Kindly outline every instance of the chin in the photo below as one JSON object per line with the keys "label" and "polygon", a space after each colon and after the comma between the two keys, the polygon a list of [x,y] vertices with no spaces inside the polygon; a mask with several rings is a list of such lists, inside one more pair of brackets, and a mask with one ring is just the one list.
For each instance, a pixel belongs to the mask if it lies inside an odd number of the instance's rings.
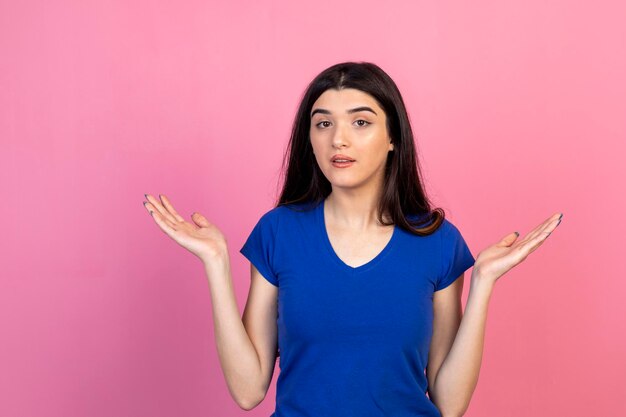
{"label": "chin", "polygon": [[341,180],[332,179],[330,182],[333,188],[350,189],[361,187],[366,184],[362,181],[348,180]]}

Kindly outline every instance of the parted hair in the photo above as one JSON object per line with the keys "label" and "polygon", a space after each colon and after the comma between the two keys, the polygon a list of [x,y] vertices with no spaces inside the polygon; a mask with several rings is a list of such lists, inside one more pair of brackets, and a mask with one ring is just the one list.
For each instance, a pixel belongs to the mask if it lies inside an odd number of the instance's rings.
{"label": "parted hair", "polygon": [[[312,80],[304,92],[293,123],[291,134],[283,159],[281,173],[284,178],[283,187],[274,206],[301,204],[312,207],[318,204],[332,192],[331,184],[320,169],[315,158],[310,139],[311,112],[313,104],[326,90],[351,88],[365,92],[375,99],[386,115],[388,133],[394,146],[394,150],[388,152],[381,198],[378,203],[378,219],[382,224],[389,225],[394,224],[414,234],[424,236],[432,233],[442,224],[446,212],[440,207],[434,208],[425,192],[412,129],[403,99],[397,86],[390,76],[377,65],[367,62],[342,62],[334,65],[324,70]],[[387,213],[391,223],[383,222],[383,213]]]}

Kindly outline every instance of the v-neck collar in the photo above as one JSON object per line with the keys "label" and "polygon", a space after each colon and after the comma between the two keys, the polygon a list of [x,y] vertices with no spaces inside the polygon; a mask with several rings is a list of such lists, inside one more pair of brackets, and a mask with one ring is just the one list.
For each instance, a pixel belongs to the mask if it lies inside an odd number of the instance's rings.
{"label": "v-neck collar", "polygon": [[354,267],[347,264],[338,256],[331,244],[328,234],[325,222],[324,211],[325,199],[323,199],[316,209],[316,217],[318,225],[322,235],[323,244],[326,248],[329,255],[340,268],[350,274],[355,274],[367,271],[376,266],[391,250],[397,238],[398,232],[398,226],[394,224],[394,229],[391,238],[383,249],[373,258],[364,264]]}

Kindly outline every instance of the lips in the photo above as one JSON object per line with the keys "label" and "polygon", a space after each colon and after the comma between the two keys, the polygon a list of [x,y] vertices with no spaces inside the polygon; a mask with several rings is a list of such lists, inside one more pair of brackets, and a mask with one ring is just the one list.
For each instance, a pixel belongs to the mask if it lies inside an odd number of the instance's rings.
{"label": "lips", "polygon": [[331,158],[331,162],[335,162],[339,160],[342,161],[348,161],[352,162],[355,161],[354,159],[346,155],[340,154],[336,154]]}

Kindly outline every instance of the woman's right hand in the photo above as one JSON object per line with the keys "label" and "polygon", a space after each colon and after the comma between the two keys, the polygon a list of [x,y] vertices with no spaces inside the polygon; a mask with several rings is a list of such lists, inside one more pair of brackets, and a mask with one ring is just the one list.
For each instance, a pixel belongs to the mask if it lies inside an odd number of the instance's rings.
{"label": "woman's right hand", "polygon": [[148,194],[144,194],[148,202],[144,202],[144,206],[151,213],[154,220],[161,229],[164,232],[175,241],[198,257],[206,264],[228,259],[227,243],[225,237],[219,229],[199,213],[193,213],[191,217],[193,223],[186,222],[177,212],[165,195],[159,195],[160,201]]}

